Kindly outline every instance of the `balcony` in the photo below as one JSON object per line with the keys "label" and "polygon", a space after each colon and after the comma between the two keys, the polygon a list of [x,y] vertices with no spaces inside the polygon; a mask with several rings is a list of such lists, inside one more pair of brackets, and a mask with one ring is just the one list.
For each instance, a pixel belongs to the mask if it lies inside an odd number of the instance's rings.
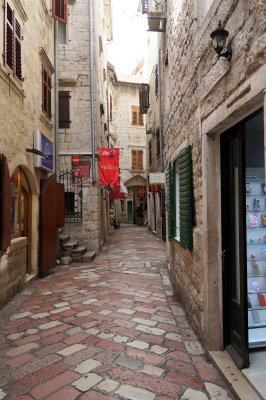
{"label": "balcony", "polygon": [[142,13],[147,13],[148,24],[149,28],[148,31],[164,32],[165,31],[166,19],[166,0],[142,0]]}

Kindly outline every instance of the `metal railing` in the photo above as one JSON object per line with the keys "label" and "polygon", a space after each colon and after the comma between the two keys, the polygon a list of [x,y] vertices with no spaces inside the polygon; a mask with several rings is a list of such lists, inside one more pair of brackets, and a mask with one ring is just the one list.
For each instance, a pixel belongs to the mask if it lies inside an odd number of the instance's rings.
{"label": "metal railing", "polygon": [[75,174],[70,170],[64,171],[59,171],[58,179],[59,183],[64,183],[65,210],[64,215],[65,222],[72,223],[81,223],[83,215],[83,185],[82,178]]}

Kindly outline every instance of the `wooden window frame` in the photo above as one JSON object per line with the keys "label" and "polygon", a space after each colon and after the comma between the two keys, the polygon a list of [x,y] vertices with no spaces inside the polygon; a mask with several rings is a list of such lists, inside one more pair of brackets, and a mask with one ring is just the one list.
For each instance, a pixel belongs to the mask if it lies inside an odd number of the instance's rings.
{"label": "wooden window frame", "polygon": [[42,111],[46,117],[50,120],[52,116],[51,111],[51,96],[52,84],[51,75],[47,69],[43,64],[42,67]]}
{"label": "wooden window frame", "polygon": [[[22,74],[22,28],[22,24],[17,18],[16,11],[12,8],[8,2],[6,2],[4,16],[4,64],[6,68],[12,75],[21,86],[23,81]],[[12,16],[9,14],[12,13]]]}
{"label": "wooden window frame", "polygon": [[67,22],[67,0],[53,0],[52,7],[52,17],[57,20],[66,24]]}
{"label": "wooden window frame", "polygon": [[[193,247],[193,231],[194,215],[193,192],[192,154],[192,147],[188,146],[181,151],[174,163],[170,163],[168,167],[168,234],[169,238],[175,238],[178,243],[185,249],[192,251]],[[177,211],[180,214],[177,216]],[[179,227],[176,226],[178,222]]]}
{"label": "wooden window frame", "polygon": [[140,113],[140,107],[138,106],[133,106],[135,105],[131,106],[131,125],[134,126],[144,126],[144,119],[143,114]]}
{"label": "wooden window frame", "polygon": [[142,150],[136,149],[132,149],[131,152],[131,170],[134,171],[143,171],[144,169],[144,151]]}
{"label": "wooden window frame", "polygon": [[[24,177],[27,184],[28,188],[30,188],[30,186],[28,178],[24,171],[20,168],[22,167],[17,167],[18,172],[18,181],[17,185],[18,189],[18,203],[17,207],[18,213],[18,221],[17,226],[18,224],[18,229],[15,233],[11,233],[11,237],[12,239],[17,238],[22,236],[26,236],[24,231],[25,227],[22,230],[22,217],[21,213],[22,209],[22,198],[23,190],[25,193],[25,189],[23,189],[22,184],[22,173]],[[29,214],[24,213],[24,220],[28,220],[29,216]],[[31,203],[29,203],[28,210],[30,211],[31,207]],[[30,193],[28,193],[29,199],[30,202],[31,200]]]}
{"label": "wooden window frame", "polygon": [[[70,119],[70,98],[71,100],[70,92],[68,91],[59,91],[59,129],[69,129],[70,127],[71,120]],[[64,115],[65,119],[62,119]]]}

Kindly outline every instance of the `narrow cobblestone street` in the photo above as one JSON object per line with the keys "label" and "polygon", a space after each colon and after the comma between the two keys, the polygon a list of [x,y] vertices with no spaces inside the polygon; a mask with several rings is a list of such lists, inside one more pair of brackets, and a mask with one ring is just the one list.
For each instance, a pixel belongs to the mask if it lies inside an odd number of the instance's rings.
{"label": "narrow cobblestone street", "polygon": [[220,375],[208,359],[174,296],[167,273],[165,244],[143,227],[121,225],[120,229],[111,232],[110,239],[92,263],[55,267],[49,276],[33,282],[0,311],[0,347],[1,351],[0,366],[0,399],[28,400],[33,399],[60,400],[110,400],[119,399],[142,400],[182,400],[234,399]]}

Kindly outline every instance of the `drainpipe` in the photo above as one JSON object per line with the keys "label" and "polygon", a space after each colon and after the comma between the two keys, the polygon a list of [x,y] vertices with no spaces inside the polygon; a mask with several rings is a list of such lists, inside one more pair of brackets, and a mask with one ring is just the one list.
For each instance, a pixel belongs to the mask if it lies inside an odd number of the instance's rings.
{"label": "drainpipe", "polygon": [[108,87],[106,92],[107,100],[107,137],[108,149],[110,146],[110,126],[109,109],[109,98]]}
{"label": "drainpipe", "polygon": [[55,146],[54,144],[55,150],[55,174],[57,175],[58,170],[59,166],[59,142],[58,138],[59,134],[59,117],[58,96],[58,21],[54,19],[54,74],[54,92],[55,100],[54,98],[55,114],[55,119],[54,123],[55,127]]}
{"label": "drainpipe", "polygon": [[93,41],[93,29],[92,25],[93,15],[93,1],[95,0],[88,0],[89,2],[89,11],[88,9],[89,17],[89,59],[90,87],[91,121],[91,132],[92,154],[92,182],[94,183],[96,182],[95,159],[95,143],[96,131],[95,108],[94,84],[94,69],[93,71],[94,65],[93,66],[94,59],[93,54],[94,50]]}
{"label": "drainpipe", "polygon": [[164,170],[164,164],[163,145],[163,126],[162,109],[163,111],[162,102],[161,82],[161,56],[160,41],[160,37],[159,35],[158,54],[158,82],[159,102],[159,127],[160,147],[160,169],[162,173]]}

